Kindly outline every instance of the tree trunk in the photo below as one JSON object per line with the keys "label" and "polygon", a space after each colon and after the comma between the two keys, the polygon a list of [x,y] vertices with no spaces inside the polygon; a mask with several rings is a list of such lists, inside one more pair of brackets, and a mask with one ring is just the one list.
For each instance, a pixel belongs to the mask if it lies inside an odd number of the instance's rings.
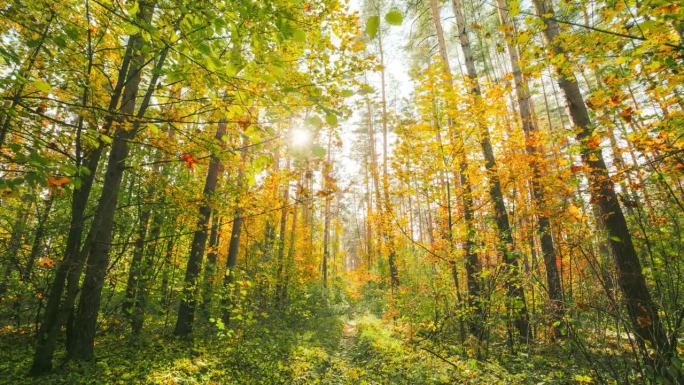
{"label": "tree trunk", "polygon": [[530,182],[534,204],[536,209],[537,223],[543,257],[546,269],[547,285],[551,308],[551,320],[557,326],[553,328],[555,337],[560,336],[560,323],[563,317],[564,310],[560,279],[556,264],[556,254],[551,232],[550,222],[548,216],[544,214],[545,205],[543,190],[541,183],[542,174],[539,162],[543,157],[543,153],[538,145],[538,131],[532,102],[527,81],[524,77],[520,67],[518,48],[515,44],[514,26],[509,17],[507,0],[497,0],[499,18],[504,30],[506,43],[511,65],[522,128],[526,139],[526,150],[533,173],[533,177]]}
{"label": "tree trunk", "polygon": [[134,335],[139,334],[143,327],[148,294],[149,277],[151,273],[150,269],[153,265],[159,242],[158,240],[161,233],[161,228],[163,220],[163,216],[162,212],[156,212],[153,217],[152,222],[152,227],[145,246],[146,251],[141,268],[141,273],[139,277],[133,308],[131,310],[131,330]]}
{"label": "tree trunk", "polygon": [[45,231],[45,226],[51,210],[54,199],[54,194],[51,192],[45,203],[42,215],[39,219],[34,237],[32,248],[30,253],[24,273],[24,281],[29,282],[32,275],[35,262],[42,250],[42,244]]}
{"label": "tree trunk", "polygon": [[[57,268],[56,273],[50,288],[44,318],[38,331],[36,351],[30,373],[34,375],[44,373],[51,370],[56,338],[60,327],[72,311],[83,264],[83,255],[80,251],[85,211],[97,169],[105,144],[100,140],[97,147],[89,152],[85,163],[88,173],[81,177],[81,186],[72,192],[71,217],[63,259]],[[136,40],[141,37],[130,36],[118,74],[117,81],[107,110],[113,114],[118,105],[122,90],[126,83],[131,57],[132,49]],[[105,135],[109,130],[113,121],[113,115],[107,115],[103,129]],[[62,305],[62,296],[66,286],[67,295]],[[84,92],[83,107],[87,102],[87,93]],[[81,155],[80,151],[76,155],[80,165]],[[83,119],[79,118],[79,128]],[[76,144],[80,150],[80,141]]]}
{"label": "tree trunk", "polygon": [[[607,233],[608,240],[618,272],[618,283],[623,294],[629,317],[635,332],[640,340],[650,342],[657,354],[654,363],[659,371],[670,365],[669,360],[673,353],[673,348],[668,339],[658,314],[658,308],[651,298],[629,230],[610,177],[600,148],[587,142],[592,137],[594,128],[590,119],[588,111],[576,79],[573,75],[557,68],[558,82],[567,102],[571,119],[579,131],[576,138],[582,145],[581,150],[582,160],[589,170],[588,177],[592,202],[596,204]],[[554,19],[554,10],[549,0],[533,0],[538,15],[545,22],[544,36],[546,43],[555,55],[565,55],[565,50],[556,39],[560,33],[560,27]],[[681,371],[677,376],[682,377]]]}
{"label": "tree trunk", "polygon": [[[134,137],[139,127],[139,120],[132,121],[127,117],[134,113],[138,90],[144,65],[143,40],[139,35],[134,44],[131,63],[131,72],[122,95],[121,115],[117,120],[117,126],[110,152],[102,191],[86,246],[88,251],[86,271],[77,313],[74,319],[73,330],[73,338],[68,353],[71,358],[83,360],[91,360],[94,354],[94,340],[103,284],[109,261],[109,252],[111,245],[114,216],[117,204],[119,191],[129,149],[128,141]],[[156,71],[150,82],[147,92],[136,117],[142,117],[147,106],[158,77],[158,71]],[[146,3],[140,5],[140,19],[148,23],[154,11],[154,4]],[[163,51],[154,70],[159,70],[165,59],[165,51]]]}
{"label": "tree trunk", "polygon": [[[144,198],[142,203],[143,207],[139,220],[139,225],[137,235],[134,244],[133,256],[130,263],[129,272],[125,294],[125,299],[122,305],[122,311],[125,316],[129,318],[129,321],[133,322],[132,311],[132,307],[137,307],[136,303],[138,299],[138,292],[144,263],[143,259],[145,248],[145,241],[147,237],[148,230],[151,213],[151,208],[147,206]],[[152,197],[152,194],[144,194],[148,197]],[[154,191],[150,187],[148,193]]]}
{"label": "tree trunk", "polygon": [[[470,324],[471,333],[481,340],[483,336],[483,330],[484,314],[481,307],[481,293],[478,275],[481,269],[475,248],[475,236],[473,206],[472,189],[467,171],[468,166],[463,139],[451,126],[452,135],[456,136],[456,143],[460,146],[458,158],[459,164],[459,179],[461,186],[461,202],[463,209],[463,214],[466,230],[466,238],[463,246],[465,257],[466,281],[468,289],[468,301],[475,311],[475,318]],[[438,1],[430,0],[431,13],[438,41],[439,51],[448,77],[449,87],[453,89],[453,82],[441,20]],[[448,123],[453,127],[453,121]]]}
{"label": "tree trunk", "polygon": [[278,254],[277,263],[275,292],[276,302],[279,302],[282,282],[282,276],[284,267],[285,245],[285,237],[289,199],[289,170],[290,166],[288,157],[286,161],[285,173],[287,173],[283,188],[283,195],[281,203],[282,205],[280,219],[280,224],[278,246]]}
{"label": "tree trunk", "polygon": [[224,277],[224,297],[222,303],[222,321],[225,326],[229,325],[232,307],[235,299],[233,297],[234,291],[232,287],[235,275],[235,268],[239,251],[242,224],[243,220],[242,215],[242,209],[240,206],[240,197],[239,195],[242,191],[244,184],[244,164],[246,160],[247,148],[243,147],[241,155],[241,162],[237,178],[237,187],[238,195],[235,200],[236,204],[226,264],[227,271]]}
{"label": "tree trunk", "polygon": [[212,221],[211,230],[209,238],[209,249],[207,253],[207,262],[204,273],[203,284],[204,284],[203,291],[202,302],[200,306],[200,312],[204,322],[208,321],[211,315],[212,304],[213,300],[213,289],[216,278],[216,267],[219,243],[220,227],[221,225],[219,216],[216,210],[214,210],[212,216]]}
{"label": "tree trunk", "polygon": [[[162,308],[168,308],[171,302],[171,297],[172,291],[169,287],[175,271],[174,251],[175,237],[170,237],[167,242],[163,266],[162,267],[162,272],[160,302]],[[169,269],[171,269],[171,276],[169,276]]]}
{"label": "tree trunk", "polygon": [[[514,244],[510,224],[504,201],[503,194],[489,134],[488,127],[480,121],[481,146],[488,175],[489,194],[493,202],[499,236],[499,249],[502,254],[507,274],[506,281],[506,287],[509,300],[509,311],[513,314],[514,324],[519,334],[520,339],[527,341],[531,337],[528,316],[526,308],[524,291],[521,285],[517,255],[513,252]],[[459,41],[465,61],[467,73],[471,86],[470,90],[475,103],[479,103],[481,98],[481,92],[474,60],[463,14],[461,0],[453,0],[452,3],[458,31]]]}
{"label": "tree trunk", "polygon": [[332,186],[331,185],[332,172],[331,155],[332,131],[329,134],[327,149],[327,159],[323,166],[323,179],[324,207],[323,249],[322,268],[322,280],[323,288],[327,288],[328,282],[328,262],[330,258],[330,229],[331,215],[330,211]]}
{"label": "tree trunk", "polygon": [[392,209],[389,194],[388,154],[388,130],[387,123],[386,90],[383,42],[382,39],[382,30],[378,35],[378,47],[380,59],[381,83],[381,101],[382,115],[381,119],[383,131],[383,175],[382,179],[383,191],[383,201],[378,200],[378,207],[383,207],[381,221],[386,245],[389,253],[388,262],[390,273],[390,282],[393,292],[400,283],[398,270],[396,260],[396,252],[390,226],[390,218],[392,215]]}
{"label": "tree trunk", "polygon": [[[216,188],[221,167],[220,159],[214,154],[208,167],[203,194],[205,201],[199,210],[200,217],[197,224],[197,229],[194,234],[185,274],[183,291],[176,324],[174,330],[174,334],[178,336],[186,336],[191,333],[194,319],[194,315],[196,304],[196,297],[198,289],[197,284],[197,278],[200,274],[205,246],[206,245],[208,225],[211,209],[209,203]],[[223,144],[223,137],[226,132],[226,122],[219,122],[216,134],[216,140]]]}
{"label": "tree trunk", "polygon": [[283,281],[280,285],[280,290],[277,291],[278,298],[278,302],[281,306],[287,297],[287,293],[290,275],[289,274],[289,267],[294,261],[294,257],[296,249],[296,245],[297,213],[297,207],[302,198],[302,194],[303,190],[302,185],[303,181],[301,179],[298,183],[297,199],[294,208],[293,207],[292,223],[290,231],[288,252],[285,263],[283,276],[280,277]]}
{"label": "tree trunk", "polygon": [[[72,327],[74,306],[86,252],[81,251],[82,234],[84,229],[85,213],[99,163],[106,144],[100,139],[96,147],[88,153],[85,163],[89,172],[82,177],[81,187],[73,191],[70,226],[63,259],[57,269],[46,307],[45,320],[41,327],[45,332],[39,331],[38,344],[31,373],[39,374],[50,370],[57,334],[61,325],[67,322],[67,351],[70,347],[69,343],[73,340]],[[106,116],[102,131],[106,135],[110,130],[123,89],[127,82],[133,47],[140,37],[130,36],[128,44],[119,71],[117,81],[108,108],[110,114]],[[66,294],[61,305],[62,295],[66,286]]]}
{"label": "tree trunk", "polygon": [[5,268],[3,280],[0,286],[0,296],[4,295],[7,290],[11,279],[13,269],[19,269],[19,254],[21,247],[29,211],[30,207],[20,208],[12,228],[12,235],[10,239],[5,259]]}

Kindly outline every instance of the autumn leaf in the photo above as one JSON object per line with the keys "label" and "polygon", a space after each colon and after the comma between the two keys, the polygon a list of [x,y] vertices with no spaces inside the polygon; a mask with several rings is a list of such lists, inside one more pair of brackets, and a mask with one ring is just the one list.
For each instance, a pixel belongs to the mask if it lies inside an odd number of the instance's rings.
{"label": "autumn leaf", "polygon": [[627,107],[619,112],[619,116],[626,122],[628,122],[628,123],[632,121],[632,117],[633,109],[632,107]]}
{"label": "autumn leaf", "polygon": [[573,220],[578,221],[578,222],[582,220],[582,214],[580,210],[576,205],[570,204],[568,208],[568,211]]}
{"label": "autumn leaf", "polygon": [[53,267],[55,265],[55,261],[52,259],[48,257],[43,257],[39,259],[37,263],[39,267],[49,268]]}
{"label": "autumn leaf", "polygon": [[188,153],[185,153],[181,154],[180,159],[185,162],[187,167],[191,169],[197,164],[197,162],[194,158],[192,154]]}
{"label": "autumn leaf", "polygon": [[648,327],[653,324],[652,323],[651,319],[647,316],[641,316],[637,317],[637,322],[640,327],[644,328]]}
{"label": "autumn leaf", "polygon": [[250,116],[247,115],[238,121],[238,124],[240,128],[244,130],[245,129],[249,127],[252,124]]}
{"label": "autumn leaf", "polygon": [[65,176],[56,178],[52,175],[48,175],[48,186],[51,187],[60,187],[67,184],[71,182],[70,178],[69,178]]}
{"label": "autumn leaf", "polygon": [[595,149],[599,147],[600,145],[601,139],[599,136],[595,135],[593,136],[591,136],[587,141],[587,146],[592,149]]}

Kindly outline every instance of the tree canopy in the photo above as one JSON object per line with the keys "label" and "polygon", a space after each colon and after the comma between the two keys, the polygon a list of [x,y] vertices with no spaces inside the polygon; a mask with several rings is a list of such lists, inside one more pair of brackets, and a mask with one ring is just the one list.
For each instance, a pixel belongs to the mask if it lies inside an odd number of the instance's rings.
{"label": "tree canopy", "polygon": [[0,384],[44,384],[680,384],[684,382],[682,357],[684,332],[684,203],[684,7],[668,0],[531,0],[266,0],[262,1],[116,0],[8,0],[0,5],[0,346]]}

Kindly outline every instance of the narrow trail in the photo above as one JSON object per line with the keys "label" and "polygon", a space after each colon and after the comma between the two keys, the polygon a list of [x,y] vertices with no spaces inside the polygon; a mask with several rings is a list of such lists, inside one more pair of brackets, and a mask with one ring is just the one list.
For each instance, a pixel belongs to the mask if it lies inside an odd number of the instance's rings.
{"label": "narrow trail", "polygon": [[357,333],[357,321],[355,320],[351,320],[346,322],[345,323],[342,335],[343,335],[343,339],[349,340],[351,338],[355,337]]}
{"label": "narrow trail", "polygon": [[355,317],[344,321],[339,342],[335,350],[331,351],[324,361],[318,383],[325,385],[347,385],[363,383],[370,384],[375,382],[361,381],[361,377],[366,373],[366,370],[354,361],[353,350],[357,342],[358,328],[358,321]]}

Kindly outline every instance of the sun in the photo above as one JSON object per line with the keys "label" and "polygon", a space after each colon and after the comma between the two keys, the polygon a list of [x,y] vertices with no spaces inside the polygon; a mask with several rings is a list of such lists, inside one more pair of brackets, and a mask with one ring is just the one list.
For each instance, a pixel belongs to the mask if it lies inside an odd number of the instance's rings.
{"label": "sun", "polygon": [[309,131],[305,129],[300,128],[296,128],[291,131],[291,141],[293,145],[299,147],[304,146],[308,144],[311,136]]}

